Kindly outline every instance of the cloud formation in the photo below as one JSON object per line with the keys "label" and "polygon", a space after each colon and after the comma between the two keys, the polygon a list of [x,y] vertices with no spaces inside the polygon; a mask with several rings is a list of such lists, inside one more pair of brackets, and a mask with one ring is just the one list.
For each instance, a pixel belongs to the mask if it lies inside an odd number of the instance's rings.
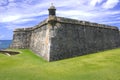
{"label": "cloud formation", "polygon": [[90,5],[92,6],[96,6],[96,5],[101,3],[102,2],[104,1],[102,0],[91,0]]}
{"label": "cloud formation", "polygon": [[7,6],[9,4],[9,0],[0,0],[0,6]]}
{"label": "cloud formation", "polygon": [[42,20],[48,17],[48,9],[52,1],[54,4],[57,9],[57,16],[59,16],[71,18],[82,20],[84,20],[94,22],[107,24],[111,25],[120,26],[120,7],[119,9],[120,4],[120,0],[71,0],[67,1],[63,0],[0,0],[0,20],[1,18],[0,22],[1,24],[5,24],[6,25],[1,27],[5,27],[11,30],[12,30],[19,27],[27,27],[32,26],[37,24]]}
{"label": "cloud formation", "polygon": [[108,0],[103,4],[103,8],[107,9],[112,8],[114,8],[119,2],[119,0]]}
{"label": "cloud formation", "polygon": [[[61,0],[62,1],[54,0],[50,0],[49,2],[52,1],[53,1],[54,5],[59,9],[57,12],[58,16],[68,17],[73,18],[71,17],[78,19],[89,20],[96,21],[95,19],[103,17],[107,16],[105,17],[107,18],[109,16],[114,15],[118,12],[117,14],[119,14],[120,11],[112,11],[108,10],[111,8],[114,8],[119,2],[119,0],[106,0],[108,1],[100,0],[90,0],[92,1],[86,0],[75,0],[77,1],[71,0],[67,1]],[[2,12],[0,16],[1,20],[2,18],[1,22],[11,22],[15,21],[18,22],[22,21],[23,22],[24,20],[28,21],[33,19],[33,17],[46,15],[48,14],[47,9],[49,6],[51,4],[47,2],[49,1],[47,0],[42,1],[38,0],[39,1],[33,0],[4,0],[6,2],[0,2],[3,3],[8,2],[9,4],[1,10],[0,11]],[[74,2],[74,6],[73,4]]]}

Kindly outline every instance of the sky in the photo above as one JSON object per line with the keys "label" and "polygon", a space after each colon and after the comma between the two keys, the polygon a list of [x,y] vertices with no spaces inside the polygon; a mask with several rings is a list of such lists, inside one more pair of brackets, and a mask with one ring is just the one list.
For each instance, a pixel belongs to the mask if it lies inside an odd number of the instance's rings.
{"label": "sky", "polygon": [[56,13],[57,16],[64,17],[81,20],[87,21],[94,22],[102,24],[108,24],[106,25],[117,26],[120,30],[120,0],[0,0],[0,40],[11,40],[13,37],[13,33],[14,29],[18,28],[22,28],[31,27],[36,25],[48,17],[48,9],[50,6],[52,2],[54,6],[55,6],[57,10]]}

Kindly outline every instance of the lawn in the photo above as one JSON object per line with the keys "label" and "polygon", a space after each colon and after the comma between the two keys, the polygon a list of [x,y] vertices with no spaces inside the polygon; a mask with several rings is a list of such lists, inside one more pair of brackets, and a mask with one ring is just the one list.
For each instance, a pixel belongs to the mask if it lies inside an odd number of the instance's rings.
{"label": "lawn", "polygon": [[41,58],[37,56],[31,51],[27,49],[22,49],[16,50],[22,53],[14,56],[9,56],[2,54],[0,54],[0,80],[120,80],[120,48],[117,49],[116,49],[100,52],[99,53],[82,56],[77,57],[68,59],[60,60],[61,61],[48,62]]}

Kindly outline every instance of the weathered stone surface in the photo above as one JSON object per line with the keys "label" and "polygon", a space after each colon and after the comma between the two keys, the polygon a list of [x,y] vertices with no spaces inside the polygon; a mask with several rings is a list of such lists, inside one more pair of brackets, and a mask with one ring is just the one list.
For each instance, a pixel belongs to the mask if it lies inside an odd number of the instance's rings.
{"label": "weathered stone surface", "polygon": [[100,51],[103,50],[109,49],[116,48],[120,46],[119,43],[119,30],[115,27],[116,28],[112,27],[113,28],[109,27],[108,28],[106,27],[97,27],[86,25],[74,24],[67,23],[67,20],[66,23],[64,21],[63,23],[61,22],[56,23],[60,25],[55,25],[56,29],[54,29],[54,33],[57,34],[52,38],[51,39],[50,57],[50,61],[57,60],[65,58],[73,57],[75,56],[87,54]]}
{"label": "weathered stone surface", "polygon": [[31,32],[29,31],[21,30],[19,31],[14,31],[13,40],[13,44],[9,47],[18,48],[29,48],[30,39],[31,35]]}
{"label": "weathered stone surface", "polygon": [[55,14],[56,9],[53,5],[48,9],[49,11],[49,18],[43,21],[37,25],[33,27],[29,28],[23,28],[15,29],[13,38],[13,42],[11,46],[9,47],[14,48],[24,48],[22,49],[28,48],[35,52],[38,55],[42,57],[48,61],[60,60],[61,59],[73,57],[81,55],[89,54],[90,53],[97,52],[102,50],[111,49],[115,48],[120,47],[120,33],[118,28],[116,27],[102,24],[94,23],[86,21],[81,21],[73,19],[66,18],[60,17],[56,17],[56,12]]}
{"label": "weathered stone surface", "polygon": [[[50,17],[34,27],[30,28],[26,28],[16,29],[14,32],[13,43],[11,46],[11,48],[29,48],[33,51],[38,55],[42,56],[44,58],[49,61],[52,61],[61,59],[68,58],[76,56],[83,55],[91,53],[100,51],[102,50],[111,49],[115,48],[120,47],[120,33],[118,28],[101,24],[87,22],[85,21],[81,21],[70,19],[59,17],[55,17],[52,18]],[[54,18],[54,21],[53,19]]]}
{"label": "weathered stone surface", "polygon": [[46,25],[45,25],[41,27],[32,31],[31,37],[30,48],[31,49],[39,55],[43,57],[48,60],[49,60],[49,53],[50,47],[49,49],[50,45],[50,41],[49,36],[50,38],[49,33],[49,27]]}

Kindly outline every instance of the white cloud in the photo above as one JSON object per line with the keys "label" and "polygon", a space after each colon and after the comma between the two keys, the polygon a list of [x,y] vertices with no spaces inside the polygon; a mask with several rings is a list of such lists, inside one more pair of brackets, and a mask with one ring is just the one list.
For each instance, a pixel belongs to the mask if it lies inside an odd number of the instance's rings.
{"label": "white cloud", "polygon": [[48,13],[48,11],[44,11],[44,10],[40,12],[35,12],[29,13],[31,12],[25,13],[27,12],[23,13],[25,12],[21,13],[13,13],[11,16],[11,13],[7,13],[2,15],[0,15],[1,21],[0,22],[5,22],[3,23],[8,22],[15,22],[13,23],[18,22],[16,23],[20,22],[21,22],[21,23],[25,21],[25,22],[33,20],[34,20],[36,19],[32,17],[40,16],[44,15]]}
{"label": "white cloud", "polygon": [[106,0],[108,1],[104,3],[102,7],[106,9],[113,8],[119,3],[119,0]]}
{"label": "white cloud", "polygon": [[[91,16],[89,17],[94,16],[96,15],[90,13],[86,13],[86,11],[79,11],[73,10],[69,10],[67,11],[62,11],[60,12],[59,10],[58,14],[66,16],[68,15],[68,16],[76,16],[74,15],[79,16],[84,16],[88,17]],[[69,15],[67,14],[69,13]]]}
{"label": "white cloud", "polygon": [[6,16],[1,19],[1,22],[9,22],[14,21],[20,18],[20,16],[18,15],[8,15],[10,16]]}
{"label": "white cloud", "polygon": [[[109,8],[113,8],[114,7],[118,4],[119,0],[107,0],[105,3],[105,0],[71,0],[67,1],[63,0],[41,0],[43,1],[39,0],[33,3],[36,3],[34,4],[31,3],[35,0],[23,0],[20,2],[14,2],[18,0],[9,0],[10,2],[8,6],[0,8],[0,13],[1,11],[0,18],[0,22],[9,23],[14,23],[9,25],[6,27],[12,29],[14,28],[27,26],[27,24],[23,26],[17,25],[18,24],[24,24],[26,22],[33,21],[38,19],[37,16],[41,16],[46,15],[48,14],[48,10],[47,10],[50,5],[50,2],[53,2],[57,9],[57,15],[60,16],[72,18],[83,20],[92,21],[101,22],[105,20],[103,19],[107,19],[110,16],[117,15],[115,14],[120,14],[120,12],[119,10],[115,11],[109,10]],[[96,7],[97,4],[102,4],[98,7]],[[9,27],[12,26],[14,27]],[[18,27],[15,27],[16,26]]]}
{"label": "white cloud", "polygon": [[90,4],[91,6],[95,6],[98,2],[99,5],[103,0],[91,0]]}
{"label": "white cloud", "polygon": [[12,22],[12,23],[17,24],[22,23],[26,23],[27,22],[37,20],[34,18],[28,18],[24,19],[19,19]]}

